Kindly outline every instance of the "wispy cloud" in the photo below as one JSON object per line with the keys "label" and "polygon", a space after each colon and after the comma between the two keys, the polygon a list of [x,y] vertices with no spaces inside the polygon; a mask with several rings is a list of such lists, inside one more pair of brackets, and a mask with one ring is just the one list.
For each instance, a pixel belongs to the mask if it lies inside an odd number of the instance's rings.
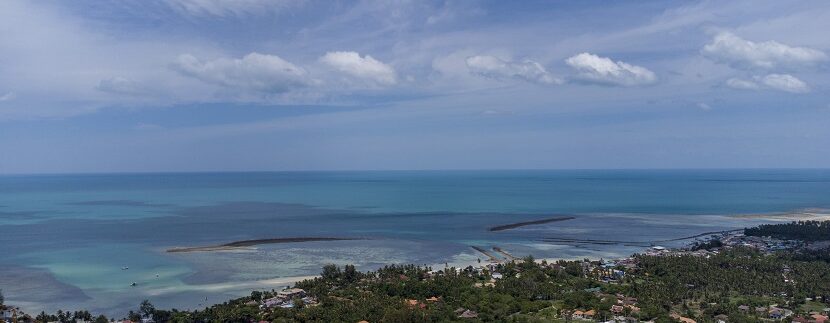
{"label": "wispy cloud", "polygon": [[810,91],[809,87],[806,83],[795,77],[791,75],[787,74],[770,74],[761,78],[761,82],[767,86],[774,89],[794,93],[806,93]]}
{"label": "wispy cloud", "polygon": [[471,73],[494,79],[519,79],[528,82],[546,84],[559,84],[563,83],[562,79],[555,77],[544,68],[540,63],[531,60],[517,61],[513,61],[503,60],[497,57],[488,55],[469,56],[466,60],[466,64]]}
{"label": "wispy cloud", "polygon": [[13,92],[8,92],[1,96],[0,97],[0,102],[13,100],[16,96],[17,95]]}
{"label": "wispy cloud", "polygon": [[136,81],[122,77],[111,77],[100,81],[96,88],[101,91],[114,94],[131,95],[139,95],[147,93],[147,89]]}
{"label": "wispy cloud", "polygon": [[237,90],[267,93],[284,93],[296,88],[308,86],[313,83],[306,70],[283,59],[278,56],[255,53],[251,53],[239,59],[220,58],[208,61],[202,61],[190,54],[181,54],[171,67],[183,75],[195,78],[206,83],[218,85]]}
{"label": "wispy cloud", "polygon": [[184,14],[199,16],[240,16],[279,12],[286,9],[303,4],[306,1],[294,0],[166,0],[167,4],[174,9]]}
{"label": "wispy cloud", "polygon": [[828,60],[828,56],[823,52],[814,48],[789,46],[775,41],[753,42],[742,38],[732,33],[722,32],[715,36],[713,40],[702,48],[702,52],[705,56],[717,61],[729,64],[737,68],[746,69],[795,69],[815,66]]}
{"label": "wispy cloud", "polygon": [[793,93],[805,93],[810,92],[810,87],[803,81],[792,75],[786,74],[770,74],[763,76],[758,76],[754,77],[754,80],[750,80],[735,78],[731,78],[726,81],[727,86],[735,89],[746,90],[757,90],[765,88]]}
{"label": "wispy cloud", "polygon": [[731,78],[726,81],[727,86],[735,89],[748,90],[756,90],[761,87],[755,82],[750,80],[746,80],[738,78]]}

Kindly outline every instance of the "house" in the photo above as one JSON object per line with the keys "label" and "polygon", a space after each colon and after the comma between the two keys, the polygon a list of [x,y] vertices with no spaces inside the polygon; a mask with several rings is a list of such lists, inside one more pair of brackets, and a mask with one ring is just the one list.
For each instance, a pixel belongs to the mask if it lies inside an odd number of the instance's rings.
{"label": "house", "polygon": [[742,305],[738,306],[738,308],[739,310],[744,312],[749,311],[750,307],[746,305]]}
{"label": "house", "polygon": [[637,314],[639,313],[641,309],[639,307],[632,305],[627,305],[624,307],[629,309],[631,314]]}
{"label": "house", "polygon": [[295,288],[291,288],[289,289],[285,289],[277,293],[277,297],[287,300],[295,298],[301,298],[305,296],[305,292],[303,289]]}
{"label": "house", "polygon": [[465,311],[461,313],[458,317],[461,318],[477,318],[478,316],[477,312],[470,310],[465,310]]}
{"label": "house", "polygon": [[828,321],[828,316],[823,315],[819,314],[815,313],[817,314],[812,314],[811,317],[812,318],[811,322],[820,323],[824,323]]}
{"label": "house", "polygon": [[310,296],[306,296],[301,299],[305,305],[314,306],[318,305],[318,302],[316,298]]}
{"label": "house", "polygon": [[583,291],[591,293],[597,293],[601,292],[601,288],[599,287],[595,287],[593,288],[588,288],[583,290]]}
{"label": "house", "polygon": [[633,297],[625,297],[622,299],[622,303],[625,305],[634,305],[637,303],[638,299]]}
{"label": "house", "polygon": [[272,297],[274,298],[270,298],[263,301],[263,306],[266,307],[272,307],[277,306],[283,303],[285,300],[279,297]]}
{"label": "house", "polygon": [[774,319],[778,319],[782,318],[784,313],[782,309],[773,307],[773,308],[770,309],[768,314],[769,318]]}
{"label": "house", "polygon": [[610,309],[611,312],[617,314],[622,314],[624,311],[624,307],[622,306],[616,305],[612,305]]}
{"label": "house", "polygon": [[596,314],[596,311],[592,309],[587,311],[586,310],[583,314],[583,317],[586,319],[593,319]]}
{"label": "house", "polygon": [[671,317],[684,323],[695,323],[697,322],[693,319],[681,316],[677,314],[674,313],[670,315]]}
{"label": "house", "polygon": [[577,319],[584,319],[584,312],[580,310],[577,310],[572,313],[572,318]]}
{"label": "house", "polygon": [[12,308],[3,306],[4,305],[0,305],[0,320],[2,320],[2,322],[7,322],[5,321],[11,322],[13,319],[14,314]]}
{"label": "house", "polygon": [[728,316],[723,314],[718,314],[720,315],[715,316],[716,321],[719,323],[724,323],[728,322]]}
{"label": "house", "polygon": [[440,298],[438,297],[432,296],[434,297],[427,298],[426,301],[431,302],[436,302],[440,301]]}
{"label": "house", "polygon": [[423,309],[426,308],[426,304],[424,304],[417,300],[413,299],[407,299],[406,298],[405,303],[408,307],[413,309],[415,308],[419,308]]}

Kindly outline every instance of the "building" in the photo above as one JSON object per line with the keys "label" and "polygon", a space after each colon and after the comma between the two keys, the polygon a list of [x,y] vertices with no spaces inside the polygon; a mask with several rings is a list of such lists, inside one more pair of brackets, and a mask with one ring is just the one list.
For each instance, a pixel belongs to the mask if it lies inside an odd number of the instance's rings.
{"label": "building", "polygon": [[586,319],[593,319],[596,314],[596,311],[592,309],[587,311],[586,310],[583,314],[583,317]]}
{"label": "building", "polygon": [[693,319],[681,316],[673,313],[673,314],[669,315],[673,318],[684,323],[695,323],[697,322]]}
{"label": "building", "polygon": [[773,307],[773,308],[770,309],[768,314],[769,318],[774,319],[778,319],[782,318],[784,313],[782,309]]}
{"label": "building", "polygon": [[458,315],[458,318],[477,318],[478,316],[477,312],[467,309],[460,307],[453,312],[457,315]]}
{"label": "building", "polygon": [[295,288],[291,288],[289,289],[285,289],[277,293],[277,296],[281,298],[286,299],[301,298],[305,296],[305,292],[303,289]]}

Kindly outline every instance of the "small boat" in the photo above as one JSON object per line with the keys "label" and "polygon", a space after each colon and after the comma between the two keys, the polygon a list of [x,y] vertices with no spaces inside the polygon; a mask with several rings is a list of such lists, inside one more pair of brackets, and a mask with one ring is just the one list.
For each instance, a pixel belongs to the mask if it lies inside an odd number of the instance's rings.
{"label": "small boat", "polygon": [[136,282],[132,282],[130,285],[130,286],[134,286],[133,287],[137,285],[137,283]]}
{"label": "small boat", "polygon": [[126,266],[125,266],[120,269],[122,270],[126,270],[130,268]]}

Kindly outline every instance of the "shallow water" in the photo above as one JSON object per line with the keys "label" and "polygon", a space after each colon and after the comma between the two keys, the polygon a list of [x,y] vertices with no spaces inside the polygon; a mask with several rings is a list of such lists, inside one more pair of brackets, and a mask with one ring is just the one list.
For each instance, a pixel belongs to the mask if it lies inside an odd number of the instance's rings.
{"label": "shallow water", "polygon": [[[0,285],[8,301],[30,311],[83,308],[121,315],[147,297],[159,307],[193,308],[249,293],[252,288],[274,288],[256,283],[260,280],[316,274],[324,263],[355,263],[362,269],[372,269],[387,263],[461,264],[485,258],[470,248],[498,246],[516,256],[531,255],[548,258],[613,257],[643,250],[635,246],[546,243],[543,238],[574,238],[648,242],[750,225],[761,220],[731,217],[736,214],[779,212],[808,208],[830,208],[830,170],[691,170],[683,171],[485,171],[225,173],[0,176],[0,243],[5,256],[0,268]],[[166,248],[180,246],[208,246],[239,240],[281,237],[358,237],[366,240],[274,244],[230,252],[165,253]],[[491,226],[548,218],[554,215],[573,215],[577,219],[493,232],[487,230]]]}

